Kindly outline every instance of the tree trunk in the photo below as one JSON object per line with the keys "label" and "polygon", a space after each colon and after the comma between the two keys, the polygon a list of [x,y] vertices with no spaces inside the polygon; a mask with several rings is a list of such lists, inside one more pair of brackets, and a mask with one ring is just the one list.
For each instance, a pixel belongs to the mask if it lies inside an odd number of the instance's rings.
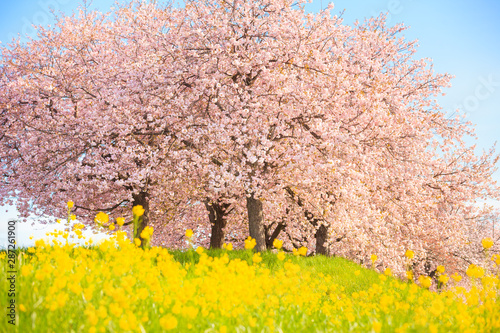
{"label": "tree trunk", "polygon": [[211,225],[211,229],[210,248],[222,248],[225,238],[225,234],[224,229],[227,223],[226,217],[228,213],[227,210],[231,204],[215,202],[211,202],[208,200],[204,202],[209,214],[209,218]]}
{"label": "tree trunk", "polygon": [[141,239],[141,247],[145,248],[145,246],[148,241],[139,236],[144,229],[149,223],[149,193],[142,191],[136,194],[133,194],[133,206],[141,205],[144,210],[144,214],[139,218],[139,222],[137,226],[137,230],[136,232],[137,238]]}
{"label": "tree trunk", "polygon": [[249,224],[249,230],[250,236],[256,240],[256,244],[255,249],[260,252],[266,250],[266,243],[264,227],[263,210],[263,205],[260,200],[255,198],[253,192],[252,195],[246,198],[247,202],[247,209]]}
{"label": "tree trunk", "polygon": [[321,223],[318,229],[315,234],[316,242],[316,254],[319,255],[323,255],[328,256],[330,255],[327,242],[328,234],[328,227],[322,224]]}
{"label": "tree trunk", "polygon": [[271,226],[267,227],[264,226],[266,243],[266,248],[270,250],[274,248],[273,243],[274,241],[285,228],[286,227],[285,220],[283,217],[282,222],[279,222],[273,232],[271,234],[270,230],[274,223]]}

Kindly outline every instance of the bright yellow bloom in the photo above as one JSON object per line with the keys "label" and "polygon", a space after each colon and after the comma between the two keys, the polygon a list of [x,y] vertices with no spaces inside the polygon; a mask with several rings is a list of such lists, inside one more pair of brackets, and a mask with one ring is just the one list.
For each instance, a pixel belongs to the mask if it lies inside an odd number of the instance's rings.
{"label": "bright yellow bloom", "polygon": [[406,271],[406,276],[408,280],[412,281],[414,277],[413,271],[409,270],[410,271]]}
{"label": "bright yellow bloom", "polygon": [[[296,308],[304,309],[308,318],[314,318],[318,312],[329,319],[318,324],[309,319],[311,328],[302,331],[341,331],[346,324],[362,332],[391,331],[401,333],[411,330],[434,332],[466,331],[497,331],[500,324],[495,316],[498,281],[497,277],[485,273],[480,280],[472,283],[470,288],[457,287],[448,289],[443,285],[456,284],[451,278],[459,275],[447,271],[436,275],[437,286],[445,290],[440,293],[431,293],[424,289],[436,287],[433,280],[425,276],[413,276],[409,259],[399,258],[407,264],[409,284],[386,276],[397,273],[384,268],[374,281],[369,281],[354,292],[337,283],[341,281],[327,273],[308,269],[301,258],[295,259],[281,248],[275,251],[278,262],[264,264],[263,258],[266,254],[249,252],[231,255],[225,251],[212,257],[201,246],[197,249],[199,256],[191,252],[193,262],[181,264],[165,247],[152,247],[145,251],[128,240],[125,231],[118,231],[108,240],[103,240],[98,248],[73,247],[50,243],[35,249],[35,256],[28,248],[19,268],[20,281],[31,282],[34,295],[45,300],[39,304],[41,313],[75,308],[80,303],[84,332],[103,332],[111,327],[122,332],[151,331],[175,332],[211,330],[215,332],[234,332],[236,324],[254,327],[254,331],[279,331],[285,320],[296,314]],[[62,316],[53,316],[45,331],[57,332],[66,319]],[[344,278],[359,279],[364,273],[361,267],[349,265]],[[32,301],[17,307],[21,316],[34,310]],[[469,272],[472,276],[481,275],[481,269],[472,265]],[[83,230],[80,224],[74,224],[73,233]],[[397,318],[397,322],[387,322],[387,314]],[[156,316],[146,309],[149,305],[154,305]],[[51,232],[52,237],[62,236],[64,231]],[[284,304],[283,315],[275,311]],[[142,272],[143,280],[137,279],[137,271]],[[104,225],[114,224],[119,229],[114,219]],[[0,251],[0,258],[7,256],[5,251]],[[140,237],[143,246],[150,243]],[[304,250],[297,248],[294,252],[298,255]],[[230,243],[222,245],[227,249]]]}
{"label": "bright yellow bloom", "polygon": [[447,284],[449,280],[449,276],[445,274],[441,275],[440,275],[438,279],[438,281],[445,285],[446,284]]}
{"label": "bright yellow bloom", "polygon": [[274,247],[279,250],[280,249],[281,249],[283,245],[283,241],[282,240],[274,239],[273,244]]}
{"label": "bright yellow bloom", "polygon": [[252,258],[253,263],[260,263],[262,261],[262,257],[261,257],[260,253],[255,253]]}
{"label": "bright yellow bloom", "polygon": [[245,249],[253,249],[256,245],[256,240],[250,236],[244,241],[245,245]]}
{"label": "bright yellow bloom", "polygon": [[176,328],[178,324],[178,322],[176,318],[170,314],[166,314],[168,315],[164,316],[159,320],[160,324],[161,327],[166,330],[171,330]]}
{"label": "bright yellow bloom", "polygon": [[376,263],[374,262],[378,259],[377,255],[373,254],[370,256],[370,261],[371,259],[372,263]]}
{"label": "bright yellow bloom", "polygon": [[480,278],[485,275],[484,274],[485,272],[483,268],[479,266],[472,264],[468,267],[468,268],[466,272],[467,275],[472,278]]}
{"label": "bright yellow bloom", "polygon": [[155,230],[151,227],[150,226],[146,226],[141,233],[140,236],[143,239],[150,239],[154,231]]}
{"label": "bright yellow bloom", "polygon": [[222,249],[225,249],[229,251],[232,251],[233,250],[233,246],[232,243],[224,243],[222,247],[224,248]]}
{"label": "bright yellow bloom", "polygon": [[133,207],[132,211],[134,215],[135,216],[139,217],[143,215],[145,211],[146,210],[144,210],[142,205],[137,205]]}
{"label": "bright yellow bloom", "polygon": [[408,250],[405,252],[405,256],[409,259],[413,259],[414,257],[414,252],[412,250]]}
{"label": "bright yellow bloom", "polygon": [[125,222],[125,219],[122,217],[118,217],[117,219],[116,217],[116,222],[119,226],[123,226]]}
{"label": "bright yellow bloom", "polygon": [[495,254],[497,255],[493,255],[491,259],[496,265],[500,266],[500,254]]}
{"label": "bright yellow bloom", "polygon": [[70,217],[71,220],[76,220],[76,215],[74,214],[73,213]]}
{"label": "bright yellow bloom", "polygon": [[193,235],[193,231],[192,229],[188,229],[185,231],[185,235],[187,238],[191,238]]}
{"label": "bright yellow bloom", "polygon": [[107,214],[103,212],[99,212],[95,217],[94,221],[99,224],[104,224],[109,222],[109,218],[108,214]]}
{"label": "bright yellow bloom", "polygon": [[490,249],[493,245],[494,243],[492,239],[493,238],[487,237],[482,240],[482,245],[484,249]]}
{"label": "bright yellow bloom", "polygon": [[437,265],[436,271],[441,274],[443,274],[445,271],[445,267],[443,265],[439,265],[438,267]]}
{"label": "bright yellow bloom", "polygon": [[74,207],[74,202],[70,200],[70,201],[67,202],[67,207],[70,209]]}
{"label": "bright yellow bloom", "polygon": [[136,246],[140,246],[141,244],[141,240],[139,238],[135,238],[134,241],[134,242]]}
{"label": "bright yellow bloom", "polygon": [[418,279],[420,283],[420,285],[424,288],[428,289],[432,285],[432,281],[430,277],[421,275]]}
{"label": "bright yellow bloom", "polygon": [[29,276],[27,275],[31,274],[33,267],[30,265],[23,265],[21,268],[21,275],[24,276]]}
{"label": "bright yellow bloom", "polygon": [[109,225],[109,230],[113,231],[115,229],[115,225],[114,224],[110,224],[112,225]]}
{"label": "bright yellow bloom", "polygon": [[460,282],[462,278],[462,276],[461,276],[457,273],[455,272],[452,276],[451,274],[451,278],[457,282]]}
{"label": "bright yellow bloom", "polygon": [[25,312],[26,312],[26,307],[22,304],[20,304],[19,307],[20,311]]}
{"label": "bright yellow bloom", "polygon": [[304,256],[308,255],[307,254],[307,250],[308,251],[307,247],[300,247],[297,251],[299,255]]}
{"label": "bright yellow bloom", "polygon": [[200,256],[204,251],[203,247],[199,246],[196,248],[196,254],[197,252]]}

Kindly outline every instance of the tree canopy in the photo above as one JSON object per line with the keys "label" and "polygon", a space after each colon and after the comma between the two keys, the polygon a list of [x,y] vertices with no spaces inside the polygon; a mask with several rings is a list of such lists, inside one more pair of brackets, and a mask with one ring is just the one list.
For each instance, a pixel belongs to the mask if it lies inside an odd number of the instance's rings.
{"label": "tree canopy", "polygon": [[74,213],[84,222],[91,223],[96,212],[105,211],[113,217],[129,216],[130,207],[139,204],[145,208],[142,228],[149,224],[156,226],[156,243],[180,247],[184,228],[195,228],[214,247],[220,247],[225,238],[241,242],[248,234],[256,239],[258,251],[270,246],[276,237],[283,238],[288,249],[305,245],[321,254],[343,255],[362,261],[375,251],[383,260],[401,262],[408,247],[421,253],[422,261],[440,259],[454,260],[452,254],[464,248],[472,221],[483,212],[475,205],[478,199],[498,198],[499,189],[491,177],[497,158],[493,149],[479,156],[464,140],[473,134],[472,127],[460,118],[447,119],[436,99],[452,78],[447,74],[435,74],[430,59],[416,59],[416,42],[404,39],[404,25],[386,26],[384,15],[350,27],[332,13],[333,5],[317,14],[305,13],[303,1],[238,1],[192,0],[180,8],[133,1],[105,14],[82,10],[70,17],[62,16],[53,27],[38,27],[38,38],[22,44],[19,40],[1,49],[0,82],[0,160],[3,176],[0,184],[1,204],[15,197],[21,213],[60,215],[67,199],[76,202]]}

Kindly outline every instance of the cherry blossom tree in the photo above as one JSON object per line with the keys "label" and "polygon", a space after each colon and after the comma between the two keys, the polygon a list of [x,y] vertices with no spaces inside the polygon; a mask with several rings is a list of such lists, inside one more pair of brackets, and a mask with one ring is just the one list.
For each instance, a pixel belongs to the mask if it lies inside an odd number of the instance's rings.
{"label": "cherry blossom tree", "polygon": [[[224,161],[223,179],[214,183],[214,190],[230,186],[246,196],[250,235],[257,239],[257,249],[265,248],[265,229],[290,214],[290,200],[302,210],[285,228],[293,241],[311,242],[315,237],[319,252],[326,253],[333,242],[343,242],[336,253],[366,256],[368,251],[380,251],[387,259],[401,258],[405,248],[413,247],[428,251],[425,245],[448,239],[447,245],[458,242],[463,219],[472,213],[475,199],[498,196],[498,189],[491,178],[496,158],[493,151],[478,157],[464,142],[464,138],[473,134],[471,128],[459,119],[446,119],[435,99],[449,83],[450,75],[434,73],[429,59],[415,60],[416,43],[407,41],[401,36],[404,26],[386,27],[383,16],[349,28],[326,11],[317,15],[307,14],[300,7],[295,9],[288,3],[261,1],[245,2],[190,1],[186,6],[190,28],[194,31],[193,46],[199,59],[197,73],[202,73],[193,82],[193,91],[203,98],[208,128],[215,129],[207,146]],[[455,208],[449,211],[443,207],[450,205]],[[273,208],[266,212],[266,204]]]}
{"label": "cherry blossom tree", "polygon": [[256,239],[258,251],[271,247],[273,239],[284,238],[287,249],[305,246],[319,254],[346,256],[360,262],[377,253],[380,265],[404,269],[404,251],[415,250],[418,262],[450,260],[467,239],[468,221],[482,214],[475,204],[478,199],[498,198],[498,188],[491,178],[497,158],[493,150],[478,156],[464,141],[474,131],[459,118],[448,119],[442,112],[435,98],[449,85],[450,75],[434,73],[430,59],[416,59],[416,42],[403,39],[404,25],[386,26],[384,15],[350,27],[331,13],[333,6],[317,14],[306,14],[303,1],[239,1],[191,0],[181,8],[133,2],[106,14],[82,11],[78,15],[61,18],[55,28],[39,28],[39,38],[22,45],[19,41],[2,50],[0,159],[4,175],[0,189],[3,198],[16,197],[21,211],[54,214],[64,201],[74,199],[78,216],[89,221],[97,211],[108,211],[113,217],[127,215],[131,206],[141,204],[145,210],[143,228],[151,222],[157,231],[156,243],[182,247],[185,228],[194,228],[201,244],[219,248],[225,240],[240,242],[249,234]]}
{"label": "cherry blossom tree", "polygon": [[[129,216],[131,206],[142,205],[145,210],[138,233],[152,220],[161,220],[162,216],[157,197],[165,198],[166,189],[158,185],[167,181],[178,182],[184,175],[177,172],[176,168],[183,168],[175,161],[189,162],[189,151],[184,149],[184,129],[188,126],[189,96],[182,93],[187,83],[178,80],[176,73],[183,66],[182,61],[169,55],[176,52],[177,39],[182,37],[172,30],[183,21],[177,11],[169,7],[159,9],[153,5],[132,3],[119,9],[114,13],[102,14],[83,9],[76,15],[61,18],[54,28],[38,28],[38,39],[22,44],[18,41],[2,49],[1,84],[2,125],[0,158],[2,165],[3,177],[0,189],[3,203],[10,197],[16,197],[19,210],[24,214],[31,212],[40,214],[61,215],[65,201],[72,199],[76,203],[74,211],[80,219],[91,221],[97,211],[107,212],[115,216]],[[158,66],[162,67],[161,96],[152,78],[158,75]],[[194,191],[194,187],[188,188],[189,180],[184,180],[183,193]],[[153,9],[156,16],[149,15]]]}

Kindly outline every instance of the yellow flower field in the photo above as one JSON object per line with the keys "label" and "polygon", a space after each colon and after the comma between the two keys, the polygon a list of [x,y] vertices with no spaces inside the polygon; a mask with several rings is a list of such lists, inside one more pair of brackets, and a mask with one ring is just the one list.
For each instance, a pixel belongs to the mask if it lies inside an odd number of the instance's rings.
{"label": "yellow flower field", "polygon": [[[471,267],[468,273],[474,280],[471,290],[451,287],[440,293],[428,291],[414,283],[403,282],[390,276],[391,271],[380,274],[339,258],[314,257],[310,258],[278,252],[253,253],[251,249],[252,241],[247,239],[247,251],[231,251],[226,243],[226,250],[208,251],[198,247],[196,251],[177,252],[158,247],[142,249],[126,238],[124,232],[118,231],[112,239],[91,248],[69,245],[56,241],[51,244],[39,240],[35,247],[18,252],[19,274],[17,283],[19,288],[17,325],[20,332],[337,332],[499,332],[500,328],[499,280],[497,276],[488,274],[478,266]],[[431,284],[430,278],[421,277],[420,285]],[[0,331],[7,331],[5,319],[0,323]],[[3,278],[0,285],[3,290],[6,284]]]}

